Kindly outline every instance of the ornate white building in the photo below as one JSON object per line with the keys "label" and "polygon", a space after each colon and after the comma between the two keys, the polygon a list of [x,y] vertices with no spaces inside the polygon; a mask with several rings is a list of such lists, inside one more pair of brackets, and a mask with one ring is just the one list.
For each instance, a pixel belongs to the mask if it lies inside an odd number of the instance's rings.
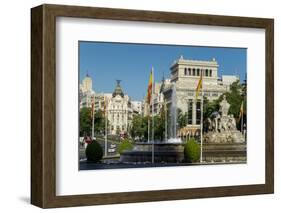
{"label": "ornate white building", "polygon": [[109,98],[107,106],[107,114],[109,122],[109,133],[112,134],[117,134],[129,132],[128,131],[132,121],[132,117],[133,113],[129,96],[124,94],[120,84],[120,80],[117,80],[117,84],[113,93],[112,94],[111,98]]}
{"label": "ornate white building", "polygon": [[83,79],[79,89],[80,108],[88,107],[86,108],[91,108],[94,101],[94,108],[95,112],[100,110],[104,112],[105,110],[105,115],[108,120],[108,134],[114,134],[127,133],[129,130],[134,115],[142,115],[142,102],[138,101],[131,101],[128,95],[124,93],[122,89],[120,84],[121,80],[117,80],[117,84],[113,93],[95,93],[92,88],[93,82],[91,77],[87,74],[85,78]]}
{"label": "ornate white building", "polygon": [[167,104],[167,108],[169,109],[171,102],[172,97],[173,85],[175,86],[176,94],[176,105],[183,113],[187,113],[187,130],[197,131],[200,128],[201,104],[202,93],[200,92],[198,97],[196,100],[196,90],[200,77],[202,70],[203,78],[203,90],[204,96],[211,101],[217,99],[220,95],[229,90],[229,85],[235,81],[240,79],[235,76],[224,76],[223,81],[218,78],[218,69],[219,65],[214,58],[210,61],[194,60],[184,59],[182,55],[178,60],[174,61],[174,62],[170,68],[170,83],[165,83],[163,91],[164,98]]}

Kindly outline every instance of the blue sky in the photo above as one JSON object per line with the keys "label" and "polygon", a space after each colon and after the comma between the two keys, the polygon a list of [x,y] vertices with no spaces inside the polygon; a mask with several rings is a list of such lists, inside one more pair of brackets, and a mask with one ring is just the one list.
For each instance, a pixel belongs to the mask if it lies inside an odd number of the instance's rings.
{"label": "blue sky", "polygon": [[146,93],[150,71],[152,66],[154,67],[154,75],[155,81],[162,81],[163,73],[167,79],[170,75],[169,69],[174,60],[178,59],[182,54],[185,59],[206,60],[210,60],[215,57],[219,64],[218,75],[239,75],[241,80],[245,80],[247,50],[244,48],[224,48],[210,47],[188,46],[166,45],[148,44],[150,45],[142,44],[112,43],[104,42],[91,42],[79,41],[79,75],[80,81],[85,77],[87,73],[93,78],[93,87],[96,92],[104,92],[109,93],[113,92],[116,84],[116,80],[122,80],[121,84],[123,91],[129,95],[134,100],[142,100]]}

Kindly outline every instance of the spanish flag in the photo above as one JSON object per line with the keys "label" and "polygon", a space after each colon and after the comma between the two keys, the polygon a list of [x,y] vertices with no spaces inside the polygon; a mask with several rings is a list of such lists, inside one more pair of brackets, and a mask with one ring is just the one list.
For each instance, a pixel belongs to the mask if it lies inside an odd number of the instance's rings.
{"label": "spanish flag", "polygon": [[202,75],[202,71],[201,69],[201,73],[199,81],[197,85],[196,92],[196,100],[198,97],[198,95],[200,91],[202,88],[202,80],[203,82]]}
{"label": "spanish flag", "polygon": [[153,82],[153,67],[150,73],[149,82],[147,92],[147,102],[150,106],[152,93]]}
{"label": "spanish flag", "polygon": [[243,102],[245,101],[242,101],[240,109],[239,120],[240,120],[244,113],[243,108]]}

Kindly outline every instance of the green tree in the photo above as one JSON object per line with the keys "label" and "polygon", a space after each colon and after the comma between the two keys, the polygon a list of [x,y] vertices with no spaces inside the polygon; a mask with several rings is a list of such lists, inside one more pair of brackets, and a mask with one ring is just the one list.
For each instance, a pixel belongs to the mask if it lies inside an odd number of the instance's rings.
{"label": "green tree", "polygon": [[105,121],[104,112],[100,110],[99,110],[95,112],[95,134],[103,134],[105,129]]}
{"label": "green tree", "polygon": [[133,144],[130,140],[126,139],[122,140],[118,147],[118,153],[120,154],[124,152],[125,151],[129,151],[133,149]]}
{"label": "green tree", "polygon": [[97,141],[93,141],[92,143],[88,144],[86,150],[85,149],[86,156],[88,161],[91,161],[96,163],[100,161],[102,158],[103,154],[103,150],[101,146]]}
{"label": "green tree", "polygon": [[79,130],[80,137],[84,136],[85,134],[87,135],[91,135],[92,122],[91,113],[91,108],[82,108],[80,111],[79,121],[80,123],[80,132]]}
{"label": "green tree", "polygon": [[204,97],[204,112],[203,110],[204,115],[204,119],[206,119],[210,117],[213,112],[218,112],[220,107],[219,105],[222,100],[224,95],[225,95],[226,99],[230,105],[229,112],[227,113],[232,114],[233,114],[236,119],[237,120],[238,120],[240,112],[242,101],[244,101],[244,112],[246,112],[246,85],[241,85],[239,81],[236,81],[230,85],[230,89],[229,91],[224,93],[217,99],[213,101],[208,101],[208,99]]}
{"label": "green tree", "polygon": [[164,138],[165,124],[165,116],[160,113],[160,115],[158,115],[154,116],[154,139],[156,140],[160,140],[161,142]]}
{"label": "green tree", "polygon": [[[229,114],[233,114],[235,118],[238,118],[240,113],[241,104],[244,98],[243,97],[242,90],[242,86],[239,81],[235,81],[237,82],[232,83],[230,87],[230,91],[225,93],[226,98],[230,105],[229,112]],[[220,98],[221,100],[223,96],[221,96]]]}
{"label": "green tree", "polygon": [[[80,125],[80,129],[79,133],[81,137],[85,135],[83,134],[90,135],[91,135],[92,127],[92,121],[91,112],[91,108],[82,108],[80,111],[79,115]],[[105,130],[105,117],[103,111],[99,110],[95,112],[94,117],[95,120],[94,125],[95,125],[94,128],[95,134],[103,134]],[[108,121],[107,125],[109,128],[110,124],[109,121]]]}
{"label": "green tree", "polygon": [[140,115],[135,115],[133,118],[132,123],[131,130],[130,128],[130,133],[133,138],[138,137],[142,138],[145,137],[145,133],[147,132],[147,118],[143,117]]}
{"label": "green tree", "polygon": [[193,138],[190,138],[184,145],[184,152],[185,160],[190,163],[198,162],[200,159],[200,146],[198,142]]}
{"label": "green tree", "polygon": [[218,101],[219,99],[213,101],[209,101],[206,97],[204,97],[204,101],[203,106],[204,106],[203,113],[203,118],[209,118],[213,112],[218,112],[219,110],[219,101]]}

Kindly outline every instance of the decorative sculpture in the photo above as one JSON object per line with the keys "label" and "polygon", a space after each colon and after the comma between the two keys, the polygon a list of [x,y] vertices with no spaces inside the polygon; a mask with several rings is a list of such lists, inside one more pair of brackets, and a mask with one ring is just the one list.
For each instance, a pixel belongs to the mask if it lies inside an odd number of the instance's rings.
{"label": "decorative sculpture", "polygon": [[230,105],[227,101],[225,96],[223,96],[223,100],[220,102],[220,106],[219,113],[216,114],[213,119],[208,118],[207,120],[208,130],[204,137],[204,142],[207,143],[244,143],[245,139],[241,132],[237,130],[236,123],[236,121],[233,115],[228,115],[228,110],[229,112]]}

